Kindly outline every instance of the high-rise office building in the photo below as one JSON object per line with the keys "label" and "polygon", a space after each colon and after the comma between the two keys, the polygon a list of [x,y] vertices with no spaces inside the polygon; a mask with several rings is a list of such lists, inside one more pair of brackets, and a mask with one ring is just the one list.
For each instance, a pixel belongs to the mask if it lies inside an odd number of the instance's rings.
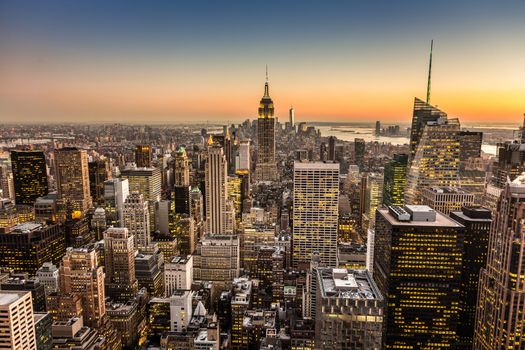
{"label": "high-rise office building", "polygon": [[334,136],[330,136],[328,142],[328,153],[327,157],[328,161],[336,161],[336,139]]}
{"label": "high-rise office building", "polygon": [[27,272],[33,277],[39,268],[46,262],[52,262],[56,265],[58,265],[65,253],[66,247],[64,229],[58,225],[48,225],[32,222],[27,222],[10,228],[4,228],[2,233],[0,233],[0,266],[19,272]]}
{"label": "high-rise office building", "polygon": [[459,133],[460,139],[460,161],[462,165],[472,158],[479,158],[481,155],[481,149],[483,137],[483,132],[466,131],[462,131]]}
{"label": "high-rise office building", "polygon": [[372,278],[366,270],[356,270],[336,268],[317,268],[317,291],[315,319],[316,335],[316,348],[323,350],[362,349],[378,350],[382,349],[382,335],[385,301]]}
{"label": "high-rise office building", "polygon": [[368,173],[367,179],[367,183],[365,196],[365,211],[366,219],[365,221],[369,223],[368,227],[373,228],[375,220],[375,213],[378,207],[381,206],[383,200],[382,198],[384,190],[384,175],[377,173]]}
{"label": "high-rise office building", "polygon": [[13,175],[11,171],[9,171],[7,164],[0,164],[0,198],[15,200],[14,188],[14,184]]}
{"label": "high-rise office building", "polygon": [[177,289],[186,290],[190,289],[193,281],[193,255],[189,255],[185,257],[181,256],[174,257],[171,261],[165,263],[164,268],[164,276],[165,292],[165,296],[168,297]]}
{"label": "high-rise office building", "polygon": [[57,183],[58,199],[64,212],[67,207],[82,214],[92,206],[92,200],[90,192],[88,159],[86,151],[81,149],[70,147],[55,150],[55,171]]}
{"label": "high-rise office building", "polygon": [[107,294],[117,301],[126,302],[137,295],[138,285],[135,273],[135,260],[134,237],[126,228],[114,228],[112,227],[107,229],[104,235],[104,254]]}
{"label": "high-rise office building", "polygon": [[59,270],[57,266],[50,262],[46,262],[37,270],[36,276],[45,289],[46,294],[57,292],[59,287]]}
{"label": "high-rise office building", "polygon": [[294,162],[294,188],[293,211],[293,264],[295,268],[301,264],[309,264],[314,251],[318,251],[322,263],[328,267],[335,267],[337,263],[337,248],[339,185],[339,163],[324,163],[316,162],[310,163]]}
{"label": "high-rise office building", "polygon": [[500,188],[504,188],[509,177],[511,181],[525,171],[525,143],[513,142],[509,141],[507,142],[497,144],[497,159],[494,165],[493,174],[494,178],[493,181],[494,185]]}
{"label": "high-rise office building", "polygon": [[[102,325],[105,313],[106,313],[105,302],[104,273],[103,267],[98,265],[98,255],[93,245],[85,248],[68,248],[65,256],[59,269],[60,290],[59,294],[63,296],[67,296],[71,294],[79,294],[81,297],[82,313],[83,319],[86,325],[96,328]],[[56,307],[70,309],[71,308],[60,304]]]}
{"label": "high-rise office building", "polygon": [[174,166],[174,186],[190,186],[190,161],[187,155],[187,153],[184,147],[179,147],[176,152]]}
{"label": "high-rise office building", "polygon": [[258,111],[257,130],[257,154],[256,175],[256,179],[260,181],[275,181],[278,177],[275,155],[275,143],[276,121],[274,114],[274,107],[273,102],[269,94],[269,90],[268,79],[266,79],[264,94],[260,102]]}
{"label": "high-rise office building", "polygon": [[109,160],[105,159],[101,159],[88,163],[89,175],[90,188],[90,192],[93,202],[100,204],[104,202],[104,182],[112,177]]}
{"label": "high-rise office building", "polygon": [[385,206],[395,205],[393,206],[402,206],[404,203],[404,193],[406,185],[407,176],[408,156],[407,154],[395,154],[392,160],[385,166],[384,173],[383,202]]}
{"label": "high-rise office building", "polygon": [[447,114],[439,109],[420,99],[416,98],[414,100],[414,105],[412,123],[410,131],[411,131],[410,138],[410,163],[414,160],[417,149],[421,139],[423,135],[424,130],[427,124],[433,124],[437,123],[440,119],[447,120]]}
{"label": "high-rise office building", "polygon": [[226,227],[228,226],[226,222],[226,216],[228,196],[227,171],[227,164],[222,147],[216,144],[211,144],[208,149],[208,155],[205,167],[206,222],[206,232],[210,235],[226,233]]}
{"label": "high-rise office building", "polygon": [[462,263],[460,297],[460,306],[458,326],[458,341],[456,349],[471,350],[472,346],[474,331],[476,310],[476,306],[481,269],[486,266],[489,236],[492,219],[491,211],[489,209],[477,206],[464,206],[461,210],[452,212],[449,217],[465,226]]}
{"label": "high-rise office building", "polygon": [[438,186],[439,187],[459,186],[459,180],[460,140],[459,139],[460,125],[457,119],[448,120],[441,118],[436,122],[430,122],[425,125],[418,140],[417,146],[409,167],[405,195],[405,202],[409,204],[421,204],[422,192],[426,187]]}
{"label": "high-rise office building", "polygon": [[453,347],[457,341],[457,331],[459,312],[464,226],[426,206],[408,206],[377,209],[374,242],[374,278],[387,303],[384,339],[384,349],[425,349],[430,348],[443,349]]}
{"label": "high-rise office building", "polygon": [[422,197],[421,201],[423,205],[427,205],[435,210],[447,215],[448,215],[452,212],[461,210],[462,206],[470,206],[474,204],[475,200],[475,195],[467,192],[459,187],[426,187],[421,193]]}
{"label": "high-rise office building", "polygon": [[121,171],[121,177],[128,180],[129,190],[131,192],[137,191],[142,194],[148,202],[153,203],[161,199],[161,171],[157,168],[140,168],[131,166]]}
{"label": "high-rise office building", "polygon": [[18,205],[33,205],[37,198],[44,196],[48,194],[48,182],[45,156],[42,151],[11,151],[11,162],[13,179],[15,202]]}
{"label": "high-rise office building", "polygon": [[150,246],[151,242],[150,216],[148,204],[143,195],[138,192],[133,192],[127,197],[123,207],[123,226],[129,230],[129,235],[134,237],[134,248],[138,250],[144,251]]}
{"label": "high-rise office building", "polygon": [[486,267],[481,270],[480,276],[473,345],[474,350],[497,349],[525,349],[525,336],[523,332],[525,321],[523,314],[525,307],[525,291],[523,287],[523,268],[525,261],[523,254],[525,247],[525,228],[524,224],[525,212],[525,173],[517,177],[512,181],[507,183],[498,203],[497,211],[490,232],[487,262]]}
{"label": "high-rise office building", "polygon": [[121,179],[115,178],[104,182],[104,198],[105,204],[106,218],[108,225],[119,226],[123,226],[123,215],[124,203],[129,195],[129,183],[127,179]]}
{"label": "high-rise office building", "polygon": [[293,130],[295,127],[295,115],[293,107],[292,106],[289,110],[289,120],[290,126]]}
{"label": "high-rise office building", "polygon": [[361,138],[355,138],[354,141],[354,157],[355,163],[359,168],[362,172],[364,167],[365,146],[365,140]]}
{"label": "high-rise office building", "polygon": [[34,315],[32,305],[31,293],[27,291],[0,291],[0,350],[37,350],[35,332]]}
{"label": "high-rise office building", "polygon": [[151,145],[140,144],[135,146],[135,162],[138,168],[148,168],[152,166],[152,157],[153,159],[152,152],[153,154]]}
{"label": "high-rise office building", "polygon": [[251,167],[250,140],[241,140],[239,144],[239,158],[238,163],[237,170],[246,170],[251,171]]}

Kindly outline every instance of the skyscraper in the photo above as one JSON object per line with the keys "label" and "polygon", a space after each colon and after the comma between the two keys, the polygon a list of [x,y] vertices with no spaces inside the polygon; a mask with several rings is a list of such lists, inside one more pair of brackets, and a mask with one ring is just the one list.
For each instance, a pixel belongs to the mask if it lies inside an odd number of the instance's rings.
{"label": "skyscraper", "polygon": [[334,136],[330,136],[328,141],[328,158],[326,158],[330,161],[336,161],[336,139]]}
{"label": "skyscraper", "polygon": [[127,179],[117,179],[106,180],[104,183],[104,196],[106,216],[107,221],[109,225],[118,226],[123,226],[123,212],[124,204],[129,194],[129,183]]}
{"label": "skyscraper", "polygon": [[278,175],[275,158],[275,135],[276,121],[274,117],[274,105],[269,93],[268,77],[267,76],[264,90],[264,94],[260,102],[258,111],[257,130],[257,154],[256,175],[256,179],[260,181],[277,181]]}
{"label": "skyscraper", "polygon": [[134,237],[126,228],[108,228],[104,234],[104,255],[106,278],[107,294],[117,301],[126,302],[137,295],[138,285],[135,272],[135,260]]}
{"label": "skyscraper", "polygon": [[134,236],[134,248],[142,251],[147,249],[150,245],[151,241],[150,231],[150,220],[148,202],[144,200],[144,196],[138,192],[134,192],[129,195],[124,203],[123,212],[123,226],[129,231],[129,236]]}
{"label": "skyscraper", "polygon": [[104,182],[107,180],[112,178],[109,161],[106,159],[101,159],[88,163],[89,172],[90,192],[92,199],[94,203],[104,203]]}
{"label": "skyscraper", "polygon": [[384,171],[383,204],[386,206],[394,205],[395,206],[402,206],[404,203],[404,192],[406,185],[407,174],[408,156],[407,154],[395,154],[392,160],[385,167]]}
{"label": "skyscraper", "polygon": [[222,147],[216,144],[211,144],[208,149],[208,155],[205,167],[206,221],[206,232],[211,235],[218,234],[224,234],[227,226],[226,222],[227,198],[228,193],[227,182],[227,164]]}
{"label": "skyscraper", "polygon": [[174,186],[190,186],[190,161],[187,155],[187,153],[184,147],[179,147],[176,152],[175,158],[174,169]]}
{"label": "skyscraper", "polygon": [[289,110],[289,119],[290,127],[293,129],[295,129],[295,115],[293,107],[292,106]]}
{"label": "skyscraper", "polygon": [[0,350],[7,350],[18,349],[23,350],[37,350],[35,334],[34,314],[33,313],[31,292],[27,291],[0,291]]}
{"label": "skyscraper", "polygon": [[413,115],[411,128],[410,141],[410,162],[414,159],[418,146],[423,135],[423,132],[427,124],[436,124],[440,119],[445,120],[447,119],[447,114],[439,109],[420,99],[416,98],[415,97],[414,102]]}
{"label": "skyscraper", "polygon": [[48,191],[48,182],[45,155],[42,151],[11,151],[11,161],[14,187],[15,203],[19,205],[33,205],[37,198],[47,195]]}
{"label": "skyscraper", "polygon": [[239,158],[237,170],[246,170],[251,171],[251,165],[250,144],[250,139],[240,140],[239,151]]}
{"label": "skyscraper", "polygon": [[143,197],[151,203],[153,203],[161,199],[161,174],[159,168],[147,168],[129,167],[121,171],[121,175],[122,179],[127,179],[129,184],[129,192],[137,191],[145,196]]}
{"label": "skyscraper", "polygon": [[318,162],[308,163],[294,162],[294,190],[293,213],[293,264],[295,268],[302,264],[309,264],[315,250],[319,252],[321,263],[327,267],[335,267],[337,263],[337,241],[338,219],[339,185],[339,163],[322,163]]}
{"label": "skyscraper", "polygon": [[473,349],[477,350],[494,349],[523,349],[525,345],[525,335],[522,331],[525,327],[525,320],[522,313],[525,308],[525,291],[523,285],[523,268],[525,261],[523,254],[525,247],[525,174],[521,174],[512,181],[507,183],[498,203],[498,209],[490,231],[488,255],[486,267],[482,269],[480,275]]}
{"label": "skyscraper", "polygon": [[464,226],[426,206],[414,206],[396,207],[392,206],[387,209],[383,208],[377,210],[374,243],[374,278],[381,292],[385,296],[387,304],[384,340],[384,349],[447,349],[456,344],[460,294],[463,234]]}
{"label": "skyscraper", "polygon": [[[94,247],[90,246],[85,248],[68,248],[65,256],[59,269],[60,273],[60,295],[65,296],[72,294],[78,294],[81,296],[82,314],[85,324],[91,327],[97,328],[103,323],[103,319],[106,312],[105,303],[104,272],[103,267],[98,265],[98,254]],[[59,309],[65,306],[58,305]]]}
{"label": "skyscraper", "polygon": [[365,140],[361,138],[355,138],[354,141],[354,156],[355,162],[358,166],[361,171],[363,171],[364,165],[365,145]]}
{"label": "skyscraper", "polygon": [[57,183],[58,199],[61,204],[63,210],[68,207],[75,211],[83,213],[92,206],[92,200],[90,192],[89,179],[88,157],[86,151],[81,149],[70,147],[55,150],[55,170]]}
{"label": "skyscraper", "polygon": [[135,162],[137,167],[142,168],[148,168],[152,166],[152,149],[151,145],[139,144],[140,145],[136,145],[135,152]]}
{"label": "skyscraper", "polygon": [[405,202],[409,204],[421,204],[421,194],[424,188],[435,186],[442,187],[459,186],[459,178],[460,144],[459,136],[460,128],[459,120],[455,119],[447,120],[441,117],[437,122],[429,122],[424,126],[418,142],[408,171],[406,191],[405,192]]}
{"label": "skyscraper", "polygon": [[59,225],[45,225],[33,222],[26,222],[9,229],[4,229],[4,233],[0,231],[0,266],[6,268],[12,269],[18,272],[26,272],[31,275],[35,275],[40,266],[46,262],[52,262],[58,265],[65,253],[66,246],[64,229]]}
{"label": "skyscraper", "polygon": [[491,216],[491,210],[476,206],[465,206],[459,211],[452,212],[449,217],[465,226],[462,263],[460,297],[460,306],[458,326],[458,342],[456,349],[471,350],[472,346],[474,331],[476,310],[476,306],[481,269],[486,266],[487,257],[489,234],[492,221]]}

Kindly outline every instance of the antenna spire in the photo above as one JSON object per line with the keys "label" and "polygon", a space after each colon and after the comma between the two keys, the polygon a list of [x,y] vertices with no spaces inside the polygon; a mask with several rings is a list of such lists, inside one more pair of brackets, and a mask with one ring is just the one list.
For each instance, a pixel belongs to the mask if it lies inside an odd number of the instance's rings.
{"label": "antenna spire", "polygon": [[429,104],[430,102],[431,81],[432,60],[433,41],[434,40],[431,40],[431,46],[430,55],[429,66],[428,75],[427,88],[426,103]]}
{"label": "antenna spire", "polygon": [[266,63],[266,82],[268,82],[268,66]]}
{"label": "antenna spire", "polygon": [[269,93],[268,78],[268,65],[266,65],[266,80],[265,84],[264,95],[265,97],[269,97]]}

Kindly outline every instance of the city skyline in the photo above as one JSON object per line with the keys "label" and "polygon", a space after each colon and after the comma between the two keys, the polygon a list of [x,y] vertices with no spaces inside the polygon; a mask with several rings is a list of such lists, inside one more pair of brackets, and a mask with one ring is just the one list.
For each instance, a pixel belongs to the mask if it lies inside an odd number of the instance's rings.
{"label": "city skyline", "polygon": [[360,122],[365,121],[410,122],[413,96],[425,98],[430,40],[434,38],[434,53],[431,102],[467,123],[501,121],[517,124],[522,120],[525,70],[520,63],[525,55],[524,47],[517,44],[525,26],[521,18],[525,5],[517,0],[502,4],[469,1],[422,4],[412,1],[372,4],[337,2],[327,6],[311,2],[264,2],[268,10],[237,1],[220,4],[210,2],[186,3],[159,1],[155,6],[117,2],[68,3],[63,1],[43,4],[35,1],[5,1],[0,6],[2,56],[0,56],[0,119],[5,122],[100,122],[159,123],[240,121],[258,115],[254,103],[263,93],[264,67],[269,65],[269,78],[277,116],[281,122],[287,120],[289,106],[294,105],[298,121]]}

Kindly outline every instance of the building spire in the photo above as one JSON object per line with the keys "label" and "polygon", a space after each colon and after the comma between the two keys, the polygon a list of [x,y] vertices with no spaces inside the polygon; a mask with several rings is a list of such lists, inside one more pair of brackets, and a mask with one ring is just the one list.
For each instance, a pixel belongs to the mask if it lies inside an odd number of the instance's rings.
{"label": "building spire", "polygon": [[431,46],[430,55],[429,66],[428,75],[427,88],[426,103],[429,104],[430,102],[431,81],[432,60],[432,54],[433,44],[433,40],[431,40]]}
{"label": "building spire", "polygon": [[264,97],[269,97],[269,93],[268,76],[268,65],[266,65],[266,80],[265,84]]}

